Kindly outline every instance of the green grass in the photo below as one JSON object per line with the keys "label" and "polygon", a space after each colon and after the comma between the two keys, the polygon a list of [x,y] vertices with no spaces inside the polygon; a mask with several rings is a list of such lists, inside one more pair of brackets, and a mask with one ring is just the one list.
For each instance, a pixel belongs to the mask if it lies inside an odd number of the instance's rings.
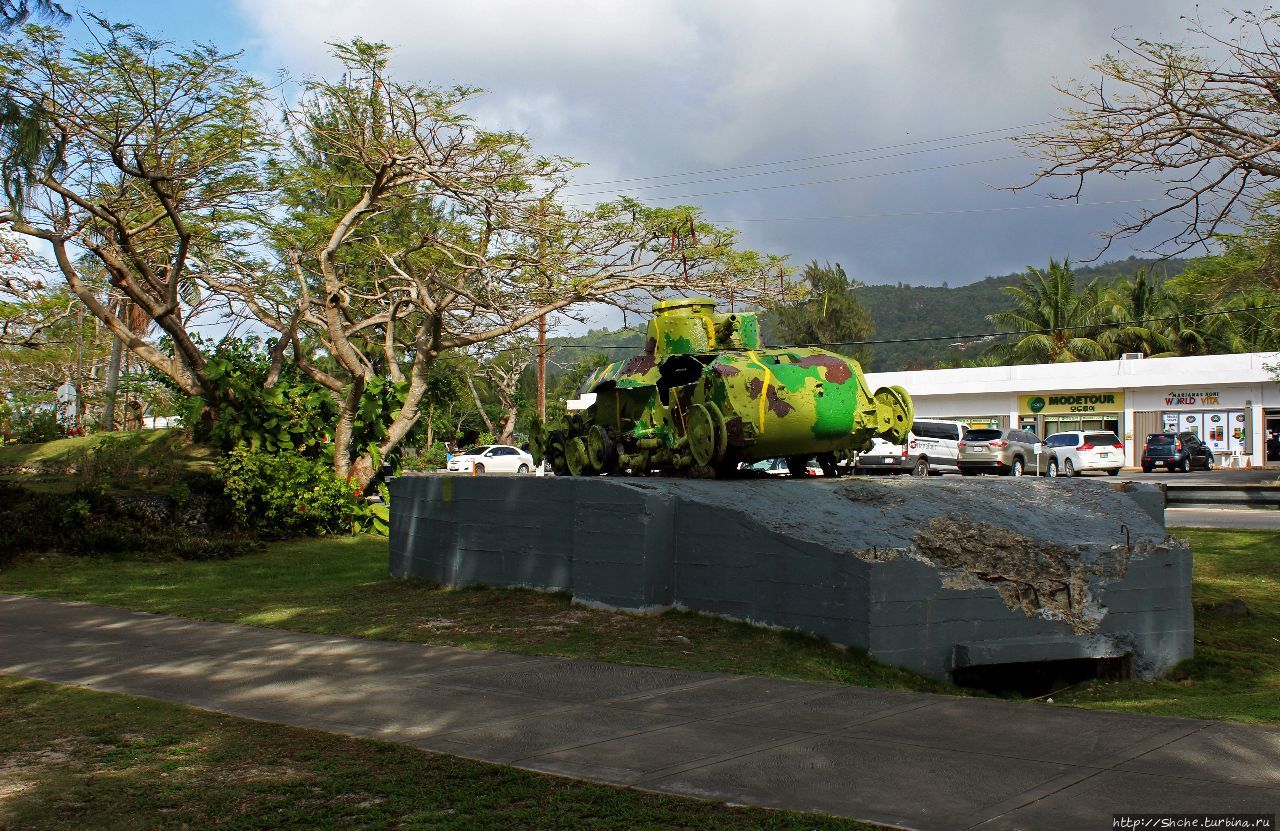
{"label": "green grass", "polygon": [[[1173,529],[1174,535],[1191,539],[1195,559],[1193,597],[1195,612],[1195,657],[1180,664],[1168,678],[1154,682],[1133,681],[1085,684],[1055,698],[1058,702],[1093,708],[1184,717],[1280,724],[1280,532]],[[1250,612],[1247,618],[1237,618],[1213,611],[1213,607],[1231,599],[1242,600]]]}
{"label": "green grass", "polygon": [[212,450],[193,443],[186,431],[175,429],[103,433],[34,444],[0,444],[0,477],[36,490],[66,492],[91,481],[118,489],[144,490],[167,486],[190,474],[211,472],[214,466]]}
{"label": "green grass", "polygon": [[[637,616],[575,606],[563,595],[504,589],[449,590],[421,582],[388,579],[386,540],[367,537],[312,540],[277,544],[238,559],[212,562],[149,562],[90,560],[59,556],[29,557],[0,572],[0,591],[89,602],[194,618],[322,633],[727,672],[937,692],[960,692],[956,689],[880,663],[855,650],[843,650],[817,639],[689,613]],[[1187,530],[1174,532],[1191,539],[1195,556],[1196,656],[1163,682],[1094,682],[1054,696],[1057,702],[1105,709],[1250,722],[1280,723],[1280,532]],[[1229,598],[1243,599],[1252,614],[1241,621],[1211,612],[1208,607]]]}
{"label": "green grass", "polygon": [[0,811],[0,829],[230,829],[456,829],[812,829],[868,829],[861,823],[818,815],[734,807],[569,780],[428,753],[404,746],[234,718],[158,701],[0,676]]}
{"label": "green grass", "polygon": [[321,633],[674,667],[828,681],[892,688],[941,691],[946,686],[880,663],[859,652],[842,650],[818,639],[680,611],[648,617],[574,606],[566,595],[515,589],[476,588],[453,590],[414,580],[394,580],[387,577],[387,540],[375,537],[317,539],[273,544],[262,551],[225,561],[193,562],[108,561],[52,555],[25,558],[0,572],[0,591],[96,603],[194,618]]}

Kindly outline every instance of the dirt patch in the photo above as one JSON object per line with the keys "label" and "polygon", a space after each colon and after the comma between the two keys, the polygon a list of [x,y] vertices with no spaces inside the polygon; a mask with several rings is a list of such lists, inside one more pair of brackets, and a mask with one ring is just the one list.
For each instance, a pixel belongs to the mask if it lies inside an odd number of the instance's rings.
{"label": "dirt patch", "polygon": [[956,570],[950,580],[953,588],[972,588],[974,583],[961,575],[969,575],[996,588],[1009,609],[1019,609],[1029,616],[1036,615],[1068,621],[1077,634],[1095,632],[1106,611],[1094,600],[1090,587],[1091,578],[1121,578],[1127,570],[1129,551],[1123,548],[1100,557],[1076,547],[1057,546],[1030,538],[1009,529],[970,520],[953,514],[933,518],[914,538],[914,548],[937,566]]}

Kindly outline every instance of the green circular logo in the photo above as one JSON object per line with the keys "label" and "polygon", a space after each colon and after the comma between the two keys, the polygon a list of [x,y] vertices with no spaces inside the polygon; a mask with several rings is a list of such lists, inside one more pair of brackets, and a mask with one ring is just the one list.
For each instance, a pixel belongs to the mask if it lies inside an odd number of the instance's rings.
{"label": "green circular logo", "polygon": [[1028,399],[1028,406],[1031,412],[1038,414],[1044,409],[1046,403],[1044,397],[1036,396]]}

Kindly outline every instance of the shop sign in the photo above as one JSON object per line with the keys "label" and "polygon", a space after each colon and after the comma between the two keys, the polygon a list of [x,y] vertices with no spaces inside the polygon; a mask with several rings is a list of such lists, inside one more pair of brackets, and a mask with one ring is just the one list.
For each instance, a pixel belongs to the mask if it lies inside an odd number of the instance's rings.
{"label": "shop sign", "polygon": [[1124,396],[1122,392],[1094,392],[1076,393],[1046,393],[1020,396],[1020,412],[1024,413],[1052,415],[1090,413],[1114,413],[1122,411],[1124,407]]}
{"label": "shop sign", "polygon": [[1222,405],[1220,392],[1216,391],[1171,391],[1164,399],[1164,405],[1174,407],[1180,406],[1197,407],[1214,407]]}

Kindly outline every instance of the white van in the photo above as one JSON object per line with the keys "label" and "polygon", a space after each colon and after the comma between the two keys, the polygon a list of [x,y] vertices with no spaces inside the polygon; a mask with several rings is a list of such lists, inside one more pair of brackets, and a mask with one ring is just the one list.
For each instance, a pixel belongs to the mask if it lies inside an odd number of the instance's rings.
{"label": "white van", "polygon": [[910,473],[917,476],[926,476],[931,473],[958,472],[958,443],[963,437],[968,428],[963,422],[922,419],[916,419],[913,424],[905,445],[893,445],[880,439],[874,439],[872,448],[858,456],[855,462],[855,473]]}

